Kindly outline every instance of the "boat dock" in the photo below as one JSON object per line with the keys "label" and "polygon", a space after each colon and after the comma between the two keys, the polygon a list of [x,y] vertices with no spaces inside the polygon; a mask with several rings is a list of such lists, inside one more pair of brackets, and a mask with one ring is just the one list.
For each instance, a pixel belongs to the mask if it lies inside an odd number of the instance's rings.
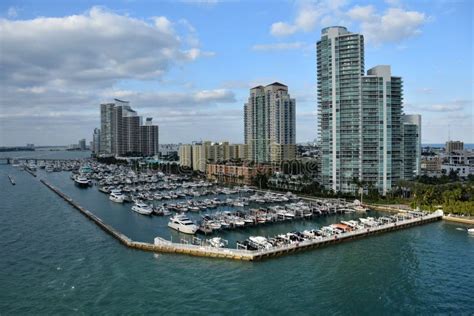
{"label": "boat dock", "polygon": [[438,211],[424,216],[408,219],[394,223],[390,223],[361,230],[349,232],[316,240],[306,240],[299,243],[275,247],[269,249],[255,250],[236,249],[226,248],[217,248],[206,246],[178,243],[172,242],[159,237],[155,238],[154,243],[137,242],[119,232],[91,212],[76,203],[69,197],[53,186],[42,179],[42,183],[62,198],[72,206],[98,225],[102,229],[127,247],[145,251],[161,253],[172,253],[213,258],[221,258],[246,261],[256,261],[268,258],[271,258],[306,250],[318,248],[373,235],[402,229],[433,222],[442,219],[443,213]]}

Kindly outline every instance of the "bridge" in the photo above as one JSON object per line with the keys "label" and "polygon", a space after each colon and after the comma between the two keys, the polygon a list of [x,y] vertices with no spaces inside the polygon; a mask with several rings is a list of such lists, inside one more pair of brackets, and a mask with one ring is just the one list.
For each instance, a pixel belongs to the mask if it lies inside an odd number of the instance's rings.
{"label": "bridge", "polygon": [[3,165],[17,163],[25,163],[27,164],[32,162],[36,164],[39,162],[68,162],[84,160],[89,158],[77,159],[68,159],[48,158],[44,158],[24,157],[3,157],[1,158],[0,159],[0,165],[3,164]]}

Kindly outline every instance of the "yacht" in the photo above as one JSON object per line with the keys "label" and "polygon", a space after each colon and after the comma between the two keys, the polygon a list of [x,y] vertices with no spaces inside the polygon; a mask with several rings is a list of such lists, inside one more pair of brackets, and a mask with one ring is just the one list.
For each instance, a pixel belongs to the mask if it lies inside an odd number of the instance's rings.
{"label": "yacht", "polygon": [[272,248],[272,246],[265,237],[259,236],[250,236],[249,239],[252,242],[259,248],[262,249],[268,249]]}
{"label": "yacht", "polygon": [[208,240],[210,246],[214,247],[215,248],[222,248],[226,246],[226,241],[220,237],[215,237]]}
{"label": "yacht", "polygon": [[183,233],[190,234],[194,234],[198,231],[198,226],[193,223],[186,215],[182,214],[178,214],[170,218],[170,220],[168,224],[169,227]]}
{"label": "yacht", "polygon": [[77,176],[76,176],[74,180],[75,184],[76,184],[80,187],[88,187],[92,185],[92,182],[84,176],[79,175]]}
{"label": "yacht", "polygon": [[151,207],[145,203],[141,202],[137,202],[132,206],[132,210],[140,214],[145,215],[151,215],[153,211],[152,207]]}
{"label": "yacht", "polygon": [[110,200],[117,203],[123,203],[125,199],[125,196],[121,191],[117,190],[112,190],[109,197]]}

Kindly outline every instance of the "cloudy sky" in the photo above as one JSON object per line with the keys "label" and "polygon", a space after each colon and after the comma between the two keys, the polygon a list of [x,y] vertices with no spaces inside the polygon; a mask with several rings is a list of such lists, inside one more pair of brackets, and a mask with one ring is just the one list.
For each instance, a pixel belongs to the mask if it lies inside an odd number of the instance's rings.
{"label": "cloudy sky", "polygon": [[160,143],[188,142],[203,139],[243,142],[243,106],[251,86],[279,81],[288,85],[292,96],[297,100],[297,142],[312,140],[317,137],[316,98],[316,60],[315,43],[320,37],[321,28],[332,25],[345,25],[350,31],[363,33],[366,40],[366,69],[379,64],[390,64],[394,75],[404,77],[405,113],[421,113],[423,117],[423,143],[443,142],[449,137],[474,143],[473,94],[473,2],[453,0],[321,1],[142,1],[138,0],[90,2],[84,1],[3,1],[0,5],[0,146],[33,143],[40,145],[71,144],[83,137],[90,141],[93,128],[99,126],[99,104],[117,97],[130,101],[134,109],[144,116],[152,116],[160,126]]}

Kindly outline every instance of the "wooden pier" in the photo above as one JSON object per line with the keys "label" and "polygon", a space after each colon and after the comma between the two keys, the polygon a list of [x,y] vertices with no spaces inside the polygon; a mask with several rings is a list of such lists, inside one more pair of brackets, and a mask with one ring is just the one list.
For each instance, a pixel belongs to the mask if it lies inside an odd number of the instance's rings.
{"label": "wooden pier", "polygon": [[104,222],[98,217],[91,212],[76,203],[69,197],[53,186],[42,179],[42,183],[91,220],[101,228],[120,242],[127,247],[150,252],[184,254],[194,256],[229,259],[247,261],[256,261],[268,258],[271,258],[306,250],[322,247],[373,235],[402,229],[432,222],[442,219],[442,212],[436,212],[425,216],[365,229],[361,231],[349,232],[317,240],[307,240],[296,244],[292,244],[274,248],[254,251],[241,249],[217,248],[206,246],[176,243],[157,237],[154,244],[134,241]]}

